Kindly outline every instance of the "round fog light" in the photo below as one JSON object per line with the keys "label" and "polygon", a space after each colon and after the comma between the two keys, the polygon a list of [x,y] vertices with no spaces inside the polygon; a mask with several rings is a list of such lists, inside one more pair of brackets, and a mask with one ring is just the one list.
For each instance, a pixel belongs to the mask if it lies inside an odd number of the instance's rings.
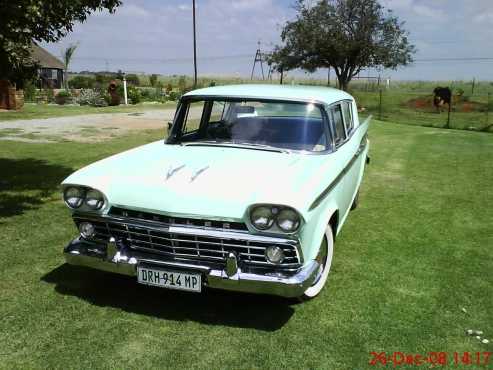
{"label": "round fog light", "polygon": [[280,247],[276,246],[271,246],[266,249],[266,250],[265,254],[267,259],[270,263],[277,264],[281,264],[285,257],[283,251]]}
{"label": "round fog light", "polygon": [[95,234],[95,229],[94,227],[91,223],[87,222],[83,222],[79,224],[79,230],[83,238],[92,238]]}

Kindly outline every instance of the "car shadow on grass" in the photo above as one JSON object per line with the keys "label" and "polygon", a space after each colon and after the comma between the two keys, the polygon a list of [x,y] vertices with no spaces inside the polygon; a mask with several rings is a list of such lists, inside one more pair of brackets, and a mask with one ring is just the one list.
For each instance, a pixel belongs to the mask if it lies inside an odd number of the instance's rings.
{"label": "car shadow on grass", "polygon": [[25,210],[36,208],[42,205],[44,202],[43,198],[50,196],[56,190],[63,179],[73,172],[72,168],[50,163],[46,161],[33,158],[14,159],[10,158],[0,158],[0,218],[4,218],[22,214]]}
{"label": "car shadow on grass", "polygon": [[208,289],[199,294],[139,285],[134,278],[81,267],[63,264],[42,277],[42,281],[54,284],[57,292],[64,295],[75,296],[98,306],[118,308],[125,311],[155,317],[160,319],[180,321],[193,321],[211,325],[220,325],[245,328],[251,328],[271,332],[282,328],[289,320],[294,312],[290,300],[272,296],[245,294]]}

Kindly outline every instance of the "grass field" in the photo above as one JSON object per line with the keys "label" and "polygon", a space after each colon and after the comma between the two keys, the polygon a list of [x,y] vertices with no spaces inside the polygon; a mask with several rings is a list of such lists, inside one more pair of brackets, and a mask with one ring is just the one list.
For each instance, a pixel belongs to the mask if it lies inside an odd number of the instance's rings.
{"label": "grass field", "polygon": [[[133,279],[65,265],[61,249],[77,233],[57,189],[60,181],[77,168],[109,155],[160,137],[161,132],[153,131],[98,144],[60,143],[47,145],[4,142],[0,147],[0,339],[0,369],[179,368],[230,369],[279,368],[356,369],[377,368],[369,365],[370,352],[426,354],[431,351],[460,352],[493,352],[492,260],[491,256],[493,207],[488,203],[493,197],[493,138],[491,134],[400,125],[375,121],[370,130],[372,163],[367,169],[362,187],[359,208],[350,215],[337,240],[332,269],[327,286],[317,299],[301,304],[279,298],[210,291],[199,296],[137,285]],[[470,328],[484,331],[491,344],[483,344],[463,332]],[[482,365],[464,368],[488,368]]]}
{"label": "grass field", "polygon": [[4,111],[0,112],[0,126],[2,121],[14,120],[35,119],[49,118],[53,117],[70,116],[90,114],[115,113],[131,113],[154,109],[161,109],[176,108],[176,102],[167,102],[163,104],[145,104],[112,106],[104,107],[98,107],[71,105],[42,104],[26,103],[22,109],[18,111]]}

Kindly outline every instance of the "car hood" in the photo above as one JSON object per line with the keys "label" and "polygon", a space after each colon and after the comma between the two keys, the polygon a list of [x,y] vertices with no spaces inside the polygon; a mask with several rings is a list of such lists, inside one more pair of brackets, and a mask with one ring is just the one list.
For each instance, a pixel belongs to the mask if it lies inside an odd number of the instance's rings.
{"label": "car hood", "polygon": [[289,205],[301,211],[314,195],[304,190],[310,183],[317,182],[316,177],[320,170],[323,156],[292,153],[282,153],[262,150],[212,146],[193,146],[165,145],[162,140],[127,151],[94,163],[74,173],[64,180],[63,185],[72,184],[82,185],[98,189],[104,193],[110,205],[145,211],[184,216],[196,216],[236,220],[243,218],[248,207],[253,204],[266,203]]}

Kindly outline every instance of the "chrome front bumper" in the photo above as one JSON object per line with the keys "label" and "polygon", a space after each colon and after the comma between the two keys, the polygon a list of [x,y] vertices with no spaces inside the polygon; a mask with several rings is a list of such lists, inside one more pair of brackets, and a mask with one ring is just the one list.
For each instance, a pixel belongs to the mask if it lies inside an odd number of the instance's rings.
{"label": "chrome front bumper", "polygon": [[107,245],[91,244],[77,238],[64,248],[64,253],[67,263],[130,276],[137,276],[137,265],[142,264],[184,271],[202,273],[204,286],[212,288],[244,292],[275,295],[286,297],[299,297],[315,282],[319,272],[319,264],[315,261],[310,261],[294,274],[280,273],[259,273],[243,272],[240,267],[228,265],[225,269],[217,269],[202,265],[192,263],[172,261],[164,261],[157,256],[117,246],[113,241]]}

